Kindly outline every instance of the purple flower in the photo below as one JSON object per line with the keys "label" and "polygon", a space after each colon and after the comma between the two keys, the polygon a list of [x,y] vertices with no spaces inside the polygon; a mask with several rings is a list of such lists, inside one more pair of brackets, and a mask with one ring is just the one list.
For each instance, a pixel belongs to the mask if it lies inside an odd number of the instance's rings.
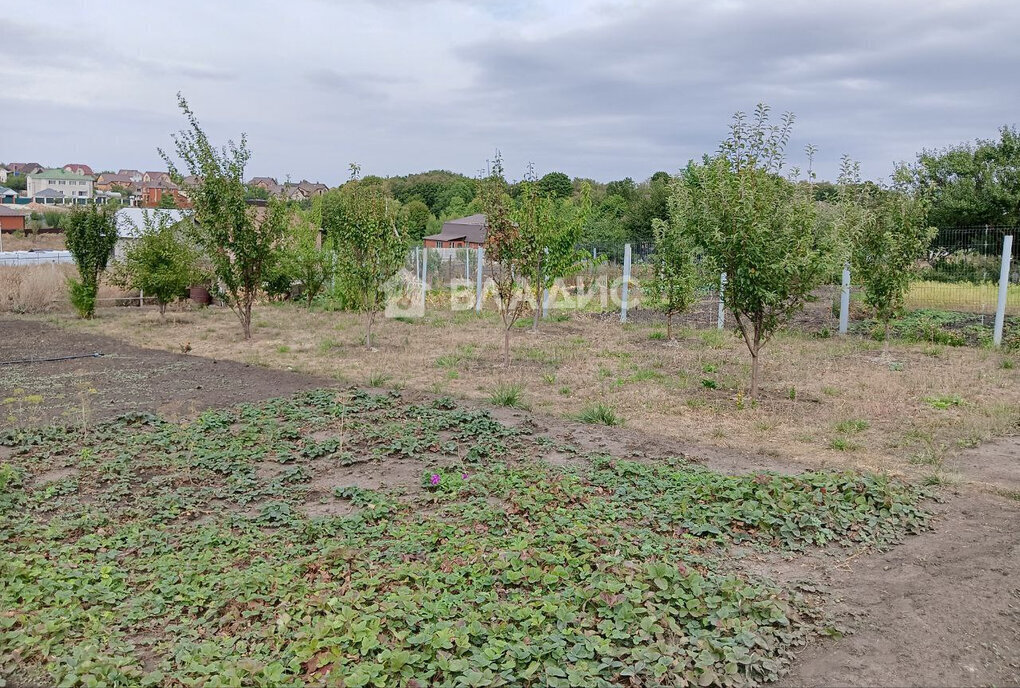
{"label": "purple flower", "polygon": [[468,475],[469,474],[465,473],[462,476],[463,481],[468,479]]}
{"label": "purple flower", "polygon": [[432,474],[431,479],[430,481],[432,485],[437,485],[439,484],[441,479],[439,474]]}

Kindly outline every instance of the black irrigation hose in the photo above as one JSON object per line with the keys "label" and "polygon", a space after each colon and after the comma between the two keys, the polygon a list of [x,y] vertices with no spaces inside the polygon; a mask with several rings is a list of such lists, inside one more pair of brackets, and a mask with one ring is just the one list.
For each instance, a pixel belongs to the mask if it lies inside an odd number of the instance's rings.
{"label": "black irrigation hose", "polygon": [[47,358],[39,358],[27,359],[4,361],[0,361],[0,366],[9,365],[24,364],[44,362],[52,362],[86,358],[101,357],[105,355],[99,351],[91,354],[84,354]]}

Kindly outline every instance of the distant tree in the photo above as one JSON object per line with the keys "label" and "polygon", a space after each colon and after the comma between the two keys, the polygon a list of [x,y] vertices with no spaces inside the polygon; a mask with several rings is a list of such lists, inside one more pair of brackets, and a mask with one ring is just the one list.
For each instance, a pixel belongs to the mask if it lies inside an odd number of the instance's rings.
{"label": "distant tree", "polygon": [[543,196],[537,184],[529,181],[523,184],[519,208],[515,214],[522,239],[526,244],[526,252],[532,259],[524,267],[523,273],[533,290],[535,307],[533,317],[533,330],[537,331],[540,317],[543,290],[553,287],[556,281],[579,271],[589,254],[578,246],[591,208],[590,199],[590,188],[585,187],[577,204],[564,200]]}
{"label": "distant tree", "polygon": [[14,175],[13,174],[8,176],[7,180],[3,185],[15,191],[22,192],[27,190],[27,176],[22,174]]}
{"label": "distant tree", "polygon": [[427,233],[429,222],[432,216],[428,206],[425,202],[418,198],[414,198],[403,204],[401,209],[402,219],[402,223],[407,235],[408,239],[413,242],[420,242]]}
{"label": "distant tree", "polygon": [[191,233],[199,248],[211,261],[215,277],[224,289],[224,299],[239,319],[245,340],[251,338],[252,308],[261,291],[265,277],[269,274],[278,258],[277,245],[288,224],[288,210],[282,202],[272,200],[266,208],[257,208],[246,204],[245,169],[250,157],[246,136],[242,134],[239,144],[230,141],[221,149],[213,146],[183,96],[178,93],[178,104],[188,122],[188,127],[173,136],[176,151],[184,170],[199,180],[195,185],[186,184],[177,162],[160,148],[159,153],[166,163],[174,182],[185,189],[194,207],[196,221]]}
{"label": "distant tree", "polygon": [[172,192],[165,191],[161,195],[157,207],[161,209],[175,209],[179,208],[176,198]]}
{"label": "distant tree", "polygon": [[593,244],[599,246],[622,246],[626,241],[626,233],[624,221],[628,208],[626,200],[622,197],[614,194],[605,197],[589,216],[585,225],[582,241],[588,244]]}
{"label": "distant tree", "polygon": [[270,197],[268,190],[260,186],[250,185],[246,184],[246,197],[250,199],[259,200],[268,200]]}
{"label": "distant tree", "polygon": [[1020,224],[1020,131],[1015,127],[1003,126],[998,140],[979,140],[972,144],[966,143],[940,150],[926,150],[920,153],[912,169],[914,191],[930,196],[929,222],[942,229],[966,226],[982,225],[1015,226]]}
{"label": "distant tree", "polygon": [[627,177],[622,180],[612,181],[606,185],[606,195],[609,196],[615,195],[621,197],[625,202],[630,203],[636,195],[637,188],[633,178]]}
{"label": "distant tree", "polygon": [[665,313],[667,324],[667,340],[672,340],[672,321],[674,316],[685,313],[698,301],[699,273],[696,261],[696,248],[691,232],[684,225],[686,208],[682,204],[682,200],[688,197],[682,192],[670,198],[671,211],[669,220],[654,219],[653,223],[654,251],[652,256],[653,278],[650,285],[649,295],[654,303]]}
{"label": "distant tree", "polygon": [[333,255],[322,247],[319,227],[310,219],[309,214],[302,214],[298,218],[289,235],[284,257],[286,272],[301,283],[306,306],[310,308],[314,300],[322,291],[332,275],[333,269]]}
{"label": "distant tree", "polygon": [[485,259],[489,266],[498,301],[504,336],[503,366],[510,367],[510,331],[527,306],[525,295],[527,270],[533,263],[534,244],[522,233],[521,228],[514,219],[513,202],[509,195],[501,158],[497,151],[491,171],[482,186],[482,202],[487,222],[487,234],[485,244]]}
{"label": "distant tree", "polygon": [[352,168],[352,180],[338,190],[327,193],[322,200],[322,223],[337,254],[337,277],[351,289],[358,308],[367,314],[365,343],[367,348],[372,347],[372,328],[377,314],[384,305],[385,295],[383,290],[385,283],[393,277],[403,264],[406,257],[407,240],[398,230],[397,215],[388,208],[386,200],[377,189],[361,186],[358,182],[356,169]]}
{"label": "distant tree", "polygon": [[927,223],[927,199],[915,189],[910,189],[911,171],[901,166],[894,172],[894,187],[873,197],[860,228],[853,236],[852,251],[853,273],[856,281],[863,289],[865,304],[871,308],[884,328],[884,349],[888,351],[890,335],[890,321],[902,311],[911,281],[917,277],[918,262],[925,254],[938,230]]}
{"label": "distant tree", "polygon": [[730,135],[722,144],[718,154],[700,164],[691,164],[673,189],[674,221],[728,277],[723,301],[733,314],[752,359],[750,396],[753,400],[758,394],[761,350],[773,336],[811,297],[812,291],[832,272],[839,250],[830,224],[817,222],[816,205],[808,190],[781,176],[786,146],[793,124],[793,114],[785,114],[780,125],[769,124],[769,107],[759,104],[750,123],[742,112],[735,115]]}
{"label": "distant tree", "polygon": [[69,223],[65,235],[65,243],[74,260],[78,270],[78,277],[69,279],[70,299],[81,318],[90,319],[94,316],[100,274],[105,270],[118,237],[114,216],[111,209],[92,204],[83,207],[78,205],[71,211]]}
{"label": "distant tree", "polygon": [[538,193],[546,197],[553,198],[567,198],[571,196],[573,191],[573,187],[570,178],[565,174],[561,172],[549,172],[539,179],[537,183]]}
{"label": "distant tree", "polygon": [[669,217],[668,200],[670,195],[669,176],[666,172],[657,172],[648,182],[638,187],[629,204],[629,208],[625,220],[625,228],[628,240],[638,242],[650,242],[653,238],[652,228],[655,220],[665,220]]}
{"label": "distant tree", "polygon": [[156,299],[161,318],[165,317],[165,311],[168,303],[186,296],[189,286],[196,281],[198,254],[186,239],[183,228],[167,214],[145,212],[144,216],[144,228],[140,228],[140,235],[125,253],[124,267],[129,287]]}

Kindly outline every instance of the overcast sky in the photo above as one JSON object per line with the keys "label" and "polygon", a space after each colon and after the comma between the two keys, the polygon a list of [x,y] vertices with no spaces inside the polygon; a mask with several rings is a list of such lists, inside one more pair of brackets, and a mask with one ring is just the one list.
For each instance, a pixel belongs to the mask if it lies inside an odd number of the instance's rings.
{"label": "overcast sky", "polygon": [[998,127],[1020,121],[1020,3],[1016,0],[368,0],[178,1],[164,6],[133,2],[57,0],[38,12],[32,4],[0,15],[0,160],[54,165],[80,161],[99,169],[165,169],[155,152],[184,121],[176,110],[175,92],[182,91],[215,141],[247,132],[254,154],[250,174],[341,182],[351,161],[360,163],[364,174],[390,175],[440,168],[476,175],[497,147],[503,152],[509,177],[519,178],[530,160],[539,174],[554,170],[607,181],[628,176],[643,180],[656,170],[677,171],[688,159],[716,149],[734,112],[764,102],[798,116],[788,162],[802,165],[804,144],[818,146],[816,168],[822,178],[832,178],[843,152],[861,160],[865,177],[887,179],[896,160],[913,160],[919,149],[996,136]]}

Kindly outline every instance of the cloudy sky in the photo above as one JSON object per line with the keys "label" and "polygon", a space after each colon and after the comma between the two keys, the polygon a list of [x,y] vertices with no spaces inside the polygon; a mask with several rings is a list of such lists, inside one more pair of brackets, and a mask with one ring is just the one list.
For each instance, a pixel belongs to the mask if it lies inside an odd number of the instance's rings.
{"label": "cloudy sky", "polygon": [[0,22],[0,161],[83,162],[98,170],[125,167],[161,169],[157,151],[183,123],[174,95],[182,90],[215,141],[247,132],[254,153],[250,173],[338,183],[346,177],[348,162],[360,162],[364,174],[399,174],[442,167],[475,176],[499,147],[510,176],[519,177],[530,160],[540,174],[552,170],[604,180],[678,170],[688,159],[716,149],[735,110],[751,110],[758,101],[798,115],[789,163],[802,163],[805,143],[818,146],[816,168],[823,179],[832,177],[843,152],[861,161],[865,177],[886,178],[896,160],[912,160],[919,149],[996,136],[999,125],[1020,121],[1020,3],[1015,0],[304,0],[183,0],[164,6],[133,2],[56,0],[43,11],[3,12]]}

